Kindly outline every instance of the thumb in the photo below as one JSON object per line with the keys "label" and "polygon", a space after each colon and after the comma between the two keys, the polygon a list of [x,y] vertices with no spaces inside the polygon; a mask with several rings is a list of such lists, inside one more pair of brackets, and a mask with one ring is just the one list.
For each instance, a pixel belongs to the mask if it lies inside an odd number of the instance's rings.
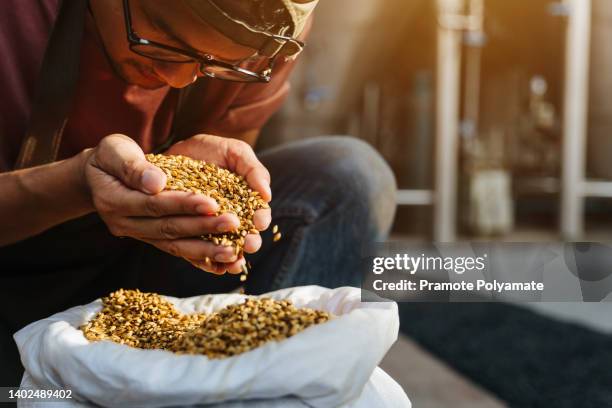
{"label": "thumb", "polygon": [[143,152],[139,145],[130,138],[124,135],[116,134],[105,137],[98,146],[96,157],[96,163],[102,170],[110,174],[118,179],[130,188],[150,194],[156,194],[163,190],[166,184],[166,175],[162,170],[147,161]]}

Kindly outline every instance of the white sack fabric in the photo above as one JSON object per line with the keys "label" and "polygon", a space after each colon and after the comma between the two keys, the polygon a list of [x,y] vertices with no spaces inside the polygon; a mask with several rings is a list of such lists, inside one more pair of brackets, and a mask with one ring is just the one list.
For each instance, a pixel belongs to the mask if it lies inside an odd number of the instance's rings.
{"label": "white sack fabric", "polygon": [[[378,366],[366,384],[360,396],[352,402],[346,404],[341,408],[411,408],[411,402],[399,384],[398,384]],[[297,397],[282,397],[277,399],[257,400],[248,400],[225,402],[209,405],[209,404],[190,407],[215,408],[311,408]],[[81,402],[74,400],[54,400],[52,405],[26,399],[18,401],[17,408],[36,408],[46,406],[54,408],[93,408],[97,406],[87,402]],[[38,390],[43,389],[35,384],[27,372],[23,376],[21,384],[21,390]]]}
{"label": "white sack fabric", "polygon": [[[308,286],[275,291],[262,296],[278,299],[290,299],[296,307],[308,307],[332,313],[336,317],[328,322],[313,326],[284,341],[267,343],[261,347],[233,357],[213,360],[197,355],[178,355],[164,350],[141,350],[107,341],[89,342],[78,327],[94,317],[101,308],[101,300],[71,309],[31,324],[16,333],[15,337],[26,371],[40,388],[71,388],[74,397],[100,405],[128,407],[209,404],[232,400],[269,399],[293,395],[313,407],[335,407],[345,405],[357,399],[380,361],[397,338],[399,325],[397,305],[391,302],[377,303],[360,303],[360,289],[346,287],[336,289]],[[231,304],[240,303],[246,296],[238,294],[200,296],[186,299],[169,298],[181,313],[211,313]]]}

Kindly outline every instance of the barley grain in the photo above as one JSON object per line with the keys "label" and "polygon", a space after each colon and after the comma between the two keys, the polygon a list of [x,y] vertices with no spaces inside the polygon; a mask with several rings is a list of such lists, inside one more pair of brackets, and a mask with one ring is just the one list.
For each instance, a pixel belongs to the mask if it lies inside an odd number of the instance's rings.
{"label": "barley grain", "polygon": [[207,317],[201,314],[189,315],[183,315],[176,311],[173,305],[156,294],[140,292],[139,290],[125,290],[121,289],[103,298],[103,308],[92,320],[80,327],[87,339],[92,341],[109,340],[134,347],[148,349],[169,349],[171,345],[187,331],[197,328]]}
{"label": "barley grain", "polygon": [[108,340],[133,347],[148,349],[163,349],[182,354],[201,354],[211,358],[223,358],[249,351],[270,341],[279,341],[292,336],[313,325],[328,321],[332,317],[323,311],[306,308],[297,308],[288,300],[279,301],[267,298],[247,298],[243,303],[231,305],[215,313],[208,315],[201,314],[183,315],[176,310],[172,303],[153,293],[144,293],[137,290],[125,290],[121,289],[103,298],[103,308],[94,318],[80,328],[89,341]]}
{"label": "barley grain", "polygon": [[304,308],[297,308],[288,300],[279,301],[266,298],[248,298],[244,303],[231,305],[213,314],[198,328],[186,334],[173,347],[174,352],[189,354],[203,354],[211,358],[222,358],[242,353],[253,349],[271,341],[278,341],[288,338],[313,325],[325,322],[330,319],[330,315],[323,311]]}

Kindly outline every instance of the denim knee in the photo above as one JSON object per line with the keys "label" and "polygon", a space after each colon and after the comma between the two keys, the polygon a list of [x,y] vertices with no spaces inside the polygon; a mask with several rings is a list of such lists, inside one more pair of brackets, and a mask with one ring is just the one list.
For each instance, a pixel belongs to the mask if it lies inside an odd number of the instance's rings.
{"label": "denim knee", "polygon": [[369,144],[359,139],[343,136],[327,136],[308,140],[310,147],[317,151],[317,156],[313,164],[318,168],[313,170],[317,176],[325,180],[331,190],[332,204],[338,210],[348,212],[350,216],[365,229],[361,232],[376,240],[385,239],[393,222],[396,206],[396,192],[397,188],[395,178],[389,166],[379,153]]}

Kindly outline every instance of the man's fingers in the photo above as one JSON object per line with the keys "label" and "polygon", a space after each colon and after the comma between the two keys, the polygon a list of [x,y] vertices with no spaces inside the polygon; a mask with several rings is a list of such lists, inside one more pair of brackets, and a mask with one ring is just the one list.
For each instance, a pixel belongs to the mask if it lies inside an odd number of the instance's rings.
{"label": "man's fingers", "polygon": [[260,231],[266,230],[269,226],[272,220],[271,213],[271,209],[261,209],[256,211],[255,212],[253,218],[253,222],[256,229]]}
{"label": "man's fingers", "polygon": [[212,273],[218,275],[222,275],[226,273],[225,267],[221,266],[224,264],[220,264],[213,261],[205,260],[204,261],[200,260],[187,259],[187,261],[197,268],[202,270],[206,272]]}
{"label": "man's fingers", "polygon": [[114,197],[108,197],[109,200],[113,200],[114,206],[121,209],[123,215],[127,216],[148,217],[159,217],[175,215],[210,215],[214,214],[219,210],[219,206],[213,198],[204,195],[178,191],[165,191],[155,195],[147,195],[135,190],[126,189]]}
{"label": "man's fingers", "polygon": [[245,238],[245,242],[243,247],[243,251],[246,253],[254,253],[258,251],[261,247],[262,243],[262,239],[260,235],[258,234],[248,234]]}
{"label": "man's fingers", "polygon": [[226,269],[227,272],[231,274],[238,274],[242,273],[243,267],[246,263],[246,261],[244,257],[240,257],[237,261],[223,265]]}
{"label": "man's fingers", "polygon": [[264,168],[262,164],[262,168],[255,167],[250,171],[246,173],[245,178],[250,187],[254,190],[260,193],[262,199],[266,202],[270,202],[272,198],[272,194],[270,184],[270,176],[268,170]]}
{"label": "man's fingers", "polygon": [[119,228],[123,230],[122,235],[130,236],[141,239],[172,240],[183,238],[195,237],[209,233],[217,233],[233,231],[239,226],[239,219],[234,213],[225,213],[218,216],[177,216],[153,218],[149,218],[127,217],[121,220]]}
{"label": "man's fingers", "polygon": [[100,143],[97,148],[95,158],[95,165],[105,172],[110,174],[120,180],[127,186],[133,189],[141,191],[148,194],[156,194],[163,190],[166,184],[166,176],[163,171],[147,161],[143,152],[138,144],[125,135],[116,134],[105,137]]}
{"label": "man's fingers", "polygon": [[234,262],[227,264],[215,262],[201,261],[199,260],[187,259],[191,264],[198,268],[211,273],[219,275],[223,275],[227,272],[231,274],[240,274],[246,261],[242,256],[240,259]]}
{"label": "man's fingers", "polygon": [[251,188],[259,193],[266,202],[270,202],[272,198],[272,194],[270,186],[270,175],[268,171],[257,158],[253,150],[247,143],[236,141],[233,145],[229,147],[228,154],[228,159],[235,172],[244,177]]}
{"label": "man's fingers", "polygon": [[215,245],[210,242],[195,238],[191,239],[163,240],[144,240],[161,250],[175,256],[184,258],[191,261],[204,262],[208,261],[226,264],[236,262],[239,258],[235,253],[233,247],[227,247]]}

